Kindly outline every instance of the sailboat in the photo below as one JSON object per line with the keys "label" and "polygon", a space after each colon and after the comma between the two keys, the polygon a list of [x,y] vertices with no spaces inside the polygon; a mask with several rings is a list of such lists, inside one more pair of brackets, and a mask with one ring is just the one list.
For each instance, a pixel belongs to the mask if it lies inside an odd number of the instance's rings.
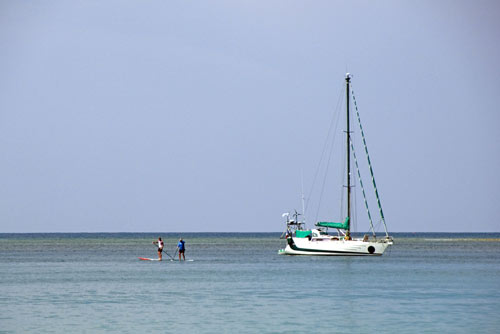
{"label": "sailboat", "polygon": [[[393,239],[388,233],[375,181],[362,126],[360,120],[359,113],[356,106],[356,113],[363,140],[365,150],[381,218],[385,231],[385,237],[377,238],[371,217],[355,153],[351,138],[350,113],[350,93],[351,77],[348,72],[345,77],[346,91],[346,169],[347,213],[343,222],[317,222],[314,229],[305,229],[305,223],[300,221],[297,211],[292,216],[288,213],[282,214],[286,219],[286,230],[283,235],[287,242],[285,249],[279,250],[279,254],[290,255],[357,256],[381,256],[389,246],[393,244]],[[351,234],[352,216],[351,211],[352,207],[351,160],[351,154],[354,159],[368,214],[372,235],[365,234],[363,238],[353,238]],[[327,233],[329,229],[337,229],[337,235]]]}

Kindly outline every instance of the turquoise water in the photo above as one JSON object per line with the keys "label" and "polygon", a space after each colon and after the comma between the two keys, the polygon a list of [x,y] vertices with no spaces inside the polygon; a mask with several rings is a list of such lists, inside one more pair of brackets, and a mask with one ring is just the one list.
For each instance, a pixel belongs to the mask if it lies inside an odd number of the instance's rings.
{"label": "turquoise water", "polygon": [[137,257],[157,257],[153,242],[160,234],[166,240],[166,249],[173,255],[179,234],[121,233],[117,234],[0,234],[0,333],[84,333],[107,332],[144,333],[182,332],[187,333],[306,333],[355,333],[379,331],[386,333],[497,333],[500,327],[500,234],[395,234],[395,244],[381,257],[300,257],[280,256],[276,252],[285,245],[276,233],[182,234],[187,246],[186,257],[195,261],[182,263],[167,261],[159,262],[139,261]]}

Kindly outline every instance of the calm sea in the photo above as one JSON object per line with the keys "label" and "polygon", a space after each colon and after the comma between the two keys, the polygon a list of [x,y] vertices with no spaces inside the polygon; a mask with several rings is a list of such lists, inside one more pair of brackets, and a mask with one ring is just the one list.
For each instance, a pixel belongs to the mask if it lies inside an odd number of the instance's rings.
{"label": "calm sea", "polygon": [[[84,333],[107,332],[141,333],[367,333],[376,331],[386,333],[500,333],[500,234],[394,234],[395,244],[381,257],[333,257],[279,256],[277,250],[285,246],[278,233],[201,233],[195,234],[143,233],[93,234],[0,234],[0,333]],[[159,262],[139,261],[138,257],[157,257],[153,242],[160,235],[165,239],[167,251],[173,255],[178,237],[186,239],[186,258],[195,260],[183,263],[168,261]]]}

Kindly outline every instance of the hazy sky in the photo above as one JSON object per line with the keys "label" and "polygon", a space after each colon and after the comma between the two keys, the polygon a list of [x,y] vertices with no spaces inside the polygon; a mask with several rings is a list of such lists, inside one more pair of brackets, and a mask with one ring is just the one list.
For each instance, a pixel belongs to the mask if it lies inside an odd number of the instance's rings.
{"label": "hazy sky", "polygon": [[[305,191],[308,195],[347,70],[353,74],[352,83],[359,107],[389,231],[500,231],[500,6],[497,1],[81,1],[12,1],[0,1],[0,232],[201,231],[283,231],[281,213],[301,208],[301,172]],[[329,192],[339,194],[338,186],[327,182],[319,218],[326,220],[337,219],[339,205]],[[359,204],[357,231],[367,231],[364,207]],[[338,161],[330,166],[332,174],[340,175]],[[371,204],[372,215],[377,216],[376,204]]]}

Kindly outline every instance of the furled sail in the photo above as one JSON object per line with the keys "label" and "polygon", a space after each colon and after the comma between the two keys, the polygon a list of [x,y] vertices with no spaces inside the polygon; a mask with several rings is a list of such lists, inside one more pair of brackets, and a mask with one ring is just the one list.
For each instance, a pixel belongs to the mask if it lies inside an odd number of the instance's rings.
{"label": "furled sail", "polygon": [[346,217],[345,221],[343,223],[331,222],[319,222],[315,224],[316,226],[321,227],[335,228],[347,230],[349,229],[349,217]]}

